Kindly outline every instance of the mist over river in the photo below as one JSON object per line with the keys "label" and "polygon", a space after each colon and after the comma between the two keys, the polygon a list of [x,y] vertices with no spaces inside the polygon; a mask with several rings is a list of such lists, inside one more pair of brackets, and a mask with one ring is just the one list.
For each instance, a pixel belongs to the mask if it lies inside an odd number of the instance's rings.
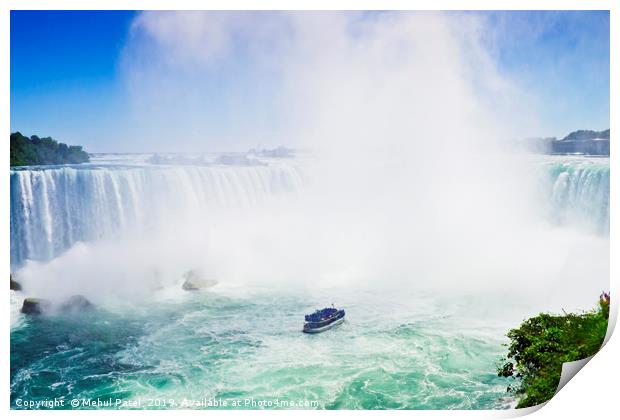
{"label": "mist over river", "polygon": [[[528,156],[496,177],[472,167],[463,184],[454,181],[454,167],[421,167],[426,177],[401,179],[383,167],[364,169],[365,177],[352,181],[361,171],[336,176],[314,156],[301,154],[294,158],[269,158],[232,153],[224,159],[208,154],[200,164],[189,160],[152,163],[149,155],[99,155],[88,164],[11,169],[11,270],[24,289],[11,292],[11,408],[20,408],[18,401],[33,399],[163,399],[169,405],[140,408],[178,408],[184,399],[313,401],[315,408],[501,409],[515,405],[506,392],[507,380],[496,375],[496,366],[504,351],[505,333],[538,311],[588,310],[609,283],[609,158],[575,156]],[[26,316],[18,312],[25,297],[46,298],[56,305],[79,293],[95,304],[93,311]],[[301,334],[303,315],[332,304],[347,309],[346,323],[320,335]],[[193,292],[182,290],[183,274],[194,269],[219,282],[214,287]]]}

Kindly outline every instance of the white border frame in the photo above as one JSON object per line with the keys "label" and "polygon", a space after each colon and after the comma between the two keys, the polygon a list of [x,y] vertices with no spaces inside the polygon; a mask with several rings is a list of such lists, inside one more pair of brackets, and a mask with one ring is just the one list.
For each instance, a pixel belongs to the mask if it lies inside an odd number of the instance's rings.
{"label": "white border frame", "polygon": [[[420,0],[416,1],[396,0],[331,0],[298,0],[294,2],[282,0],[202,0],[91,0],[87,2],[78,0],[5,0],[0,6],[0,48],[5,59],[0,69],[0,90],[2,101],[0,107],[0,126],[6,136],[10,131],[10,10],[36,10],[40,9],[77,10],[241,10],[281,9],[290,10],[466,10],[610,10],[610,127],[614,133],[618,130],[619,68],[618,34],[620,26],[620,2],[604,0],[579,1],[575,0],[494,0]],[[532,419],[549,419],[585,417],[608,418],[614,412],[618,413],[618,401],[615,381],[620,375],[620,363],[616,357],[620,352],[620,345],[617,338],[612,338],[577,377],[569,382],[542,410],[532,409],[501,411],[388,411],[381,412],[336,410],[316,412],[311,410],[295,411],[294,416],[306,418],[318,416],[334,418],[351,417],[392,417],[415,416],[421,418],[498,418],[513,417],[534,412]],[[6,378],[0,394],[0,403],[11,416],[30,418],[42,416],[56,418],[71,416],[106,417],[111,413],[122,418],[145,416],[161,418],[170,416],[238,418],[249,414],[256,418],[286,418],[292,415],[292,411],[254,411],[247,413],[240,411],[166,411],[162,412],[144,411],[22,411],[10,410],[9,355],[10,310],[8,296],[3,300],[5,333],[2,337],[3,361],[0,365],[1,377]],[[0,272],[10,272],[9,231],[10,210],[9,195],[9,174],[6,170],[1,173],[0,192],[4,198],[0,207]],[[616,141],[612,139],[611,178],[612,193],[610,205],[612,213],[618,208],[618,195],[613,191],[618,179]],[[612,312],[609,325],[615,325],[618,311],[615,299],[618,288],[618,262],[611,258],[611,276]],[[620,255],[616,241],[618,237],[618,227],[614,214],[610,219],[610,255]],[[9,159],[8,143],[0,151],[7,164]]]}

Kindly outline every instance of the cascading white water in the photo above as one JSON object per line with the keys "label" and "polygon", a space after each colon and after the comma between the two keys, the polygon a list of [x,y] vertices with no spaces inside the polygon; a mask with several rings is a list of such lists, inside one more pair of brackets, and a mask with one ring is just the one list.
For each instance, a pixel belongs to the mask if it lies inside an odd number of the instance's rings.
{"label": "cascading white water", "polygon": [[[97,165],[77,167],[28,168],[11,171],[11,266],[18,269],[27,259],[46,261],[54,258],[76,243],[108,238],[122,231],[153,229],[180,217],[208,218],[210,212],[220,209],[236,210],[249,209],[271,196],[300,190],[303,184],[299,163],[287,160],[266,165],[242,166],[217,166]],[[544,167],[542,184],[549,203],[549,220],[559,224],[583,224],[602,232],[607,232],[609,227],[609,160],[603,159],[555,158]]]}
{"label": "cascading white water", "polygon": [[22,169],[11,171],[11,266],[18,267],[28,259],[44,261],[52,259],[79,241],[92,241],[109,237],[121,231],[132,229],[140,230],[154,228],[174,218],[196,216],[207,218],[210,212],[219,209],[238,209],[250,208],[270,196],[298,190],[302,183],[301,172],[293,165],[271,163],[267,165],[238,166],[98,166]]}
{"label": "cascading white water", "polygon": [[601,158],[574,158],[570,159],[562,158],[562,160],[550,163],[548,168],[551,182],[550,196],[551,200],[551,218],[553,222],[560,224],[581,224],[600,232],[605,233],[609,231],[609,214],[610,176],[609,159]]}

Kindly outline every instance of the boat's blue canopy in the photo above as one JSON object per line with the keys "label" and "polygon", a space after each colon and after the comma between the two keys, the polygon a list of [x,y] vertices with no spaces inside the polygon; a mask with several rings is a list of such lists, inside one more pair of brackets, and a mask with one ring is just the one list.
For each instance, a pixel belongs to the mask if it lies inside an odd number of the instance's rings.
{"label": "boat's blue canopy", "polygon": [[305,321],[310,322],[317,322],[323,319],[328,318],[338,312],[338,309],[331,307],[333,308],[326,308],[318,310],[317,310],[313,313],[309,315],[305,315]]}

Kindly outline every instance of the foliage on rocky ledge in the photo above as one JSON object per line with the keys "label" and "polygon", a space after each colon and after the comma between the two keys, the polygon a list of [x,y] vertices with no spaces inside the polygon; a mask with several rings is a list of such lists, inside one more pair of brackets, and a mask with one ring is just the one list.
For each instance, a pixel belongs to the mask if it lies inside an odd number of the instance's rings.
{"label": "foliage on rocky ledge", "polygon": [[529,407],[546,402],[554,396],[559,382],[563,363],[590,357],[600,349],[607,331],[609,313],[610,295],[604,292],[600,297],[598,307],[592,311],[579,314],[567,313],[562,315],[540,314],[523,322],[519,328],[513,329],[506,335],[510,340],[507,357],[498,368],[498,375],[516,379],[507,389],[519,399],[517,408]]}

